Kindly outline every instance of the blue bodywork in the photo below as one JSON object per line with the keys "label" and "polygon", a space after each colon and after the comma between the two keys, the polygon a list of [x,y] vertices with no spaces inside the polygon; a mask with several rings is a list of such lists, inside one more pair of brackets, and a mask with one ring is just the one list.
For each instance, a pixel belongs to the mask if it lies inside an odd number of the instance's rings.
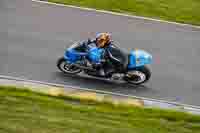
{"label": "blue bodywork", "polygon": [[105,50],[95,47],[90,48],[88,52],[77,52],[77,51],[73,49],[76,45],[75,45],[73,46],[72,46],[65,51],[65,53],[64,57],[68,62],[72,63],[76,63],[76,62],[81,60],[84,56],[85,57],[89,60],[94,63],[100,63],[100,61],[102,57],[103,56],[101,56],[104,51]]}
{"label": "blue bodywork", "polygon": [[129,60],[128,69],[132,69],[134,68],[143,66],[147,64],[151,64],[152,62],[152,55],[147,52],[143,50],[135,50],[131,51],[129,58]]}
{"label": "blue bodywork", "polygon": [[88,56],[90,61],[92,61],[94,63],[100,63],[100,61],[102,58],[101,54],[102,55],[104,51],[105,50],[95,47],[94,47],[90,49]]}
{"label": "blue bodywork", "polygon": [[[91,61],[91,62],[96,63],[100,63],[101,58],[102,58],[101,56],[104,51],[105,50],[95,47],[90,48],[88,52],[78,52],[73,49],[76,45],[75,43],[73,47],[73,45],[65,51],[65,53],[64,58],[70,63],[76,63],[77,61],[81,61],[82,58],[85,57]],[[143,50],[134,50],[130,52],[129,57],[129,63],[127,67],[128,69],[132,69],[143,66],[147,64],[151,64],[152,62],[152,56],[147,52]]]}

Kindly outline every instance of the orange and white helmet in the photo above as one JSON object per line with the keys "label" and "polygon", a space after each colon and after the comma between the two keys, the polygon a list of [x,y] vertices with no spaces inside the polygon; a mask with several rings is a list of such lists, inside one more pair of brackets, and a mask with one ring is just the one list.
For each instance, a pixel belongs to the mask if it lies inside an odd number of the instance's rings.
{"label": "orange and white helmet", "polygon": [[109,44],[111,41],[111,34],[107,33],[99,33],[98,35],[97,33],[96,39],[97,47],[98,47],[102,48]]}

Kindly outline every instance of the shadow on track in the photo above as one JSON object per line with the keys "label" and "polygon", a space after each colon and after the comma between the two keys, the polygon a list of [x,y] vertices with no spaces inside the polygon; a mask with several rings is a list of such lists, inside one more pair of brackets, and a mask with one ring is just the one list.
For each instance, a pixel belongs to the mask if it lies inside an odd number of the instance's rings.
{"label": "shadow on track", "polygon": [[134,85],[127,83],[120,83],[116,81],[112,81],[101,79],[99,79],[83,75],[76,75],[64,74],[61,72],[57,72],[53,73],[57,80],[58,80],[64,84],[68,84],[81,87],[86,88],[94,88],[100,90],[112,91],[116,92],[116,91],[121,93],[122,92],[126,91],[128,95],[129,93],[127,92],[133,91],[138,93],[139,92],[150,92],[148,91],[152,92],[152,89],[144,85]]}

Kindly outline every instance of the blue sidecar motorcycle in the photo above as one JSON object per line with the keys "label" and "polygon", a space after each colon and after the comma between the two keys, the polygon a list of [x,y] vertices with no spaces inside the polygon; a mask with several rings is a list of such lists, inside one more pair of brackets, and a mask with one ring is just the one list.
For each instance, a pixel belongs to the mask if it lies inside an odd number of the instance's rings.
{"label": "blue sidecar motorcycle", "polygon": [[[144,83],[148,81],[149,80],[151,76],[151,72],[147,65],[152,63],[152,55],[147,52],[143,50],[137,49],[133,50],[129,53],[124,53],[127,55],[125,55],[128,59],[127,69],[126,72],[120,73],[116,72],[112,73],[110,77],[103,77],[101,74],[100,76],[98,70],[93,67],[93,65],[101,60],[101,57],[103,50],[93,46],[90,47],[88,46],[87,52],[80,48],[80,42],[77,42],[72,45],[65,50],[64,56],[58,59],[57,64],[58,69],[63,72],[69,74],[77,74],[81,72],[83,72],[88,75],[90,76],[107,79],[116,80],[121,80],[135,85],[139,85]],[[105,60],[112,64],[112,49],[109,54],[110,56]],[[111,46],[114,48],[119,48],[115,45]]]}

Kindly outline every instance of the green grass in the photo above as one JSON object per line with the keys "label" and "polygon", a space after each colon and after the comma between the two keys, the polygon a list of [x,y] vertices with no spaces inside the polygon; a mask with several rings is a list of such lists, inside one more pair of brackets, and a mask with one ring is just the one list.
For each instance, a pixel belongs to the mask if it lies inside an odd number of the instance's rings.
{"label": "green grass", "polygon": [[196,25],[200,25],[200,0],[49,0],[47,1],[61,3],[86,7],[98,9],[108,10],[111,11],[125,13],[142,16],[161,19],[170,21],[174,21],[183,23],[187,23]]}
{"label": "green grass", "polygon": [[54,97],[36,93],[25,90],[7,87],[0,87],[0,133],[200,133],[200,117],[193,115],[180,112],[159,110],[160,109],[146,109],[135,107],[115,106],[111,104],[107,103],[99,103],[81,100],[76,100],[72,98],[66,97]]}

